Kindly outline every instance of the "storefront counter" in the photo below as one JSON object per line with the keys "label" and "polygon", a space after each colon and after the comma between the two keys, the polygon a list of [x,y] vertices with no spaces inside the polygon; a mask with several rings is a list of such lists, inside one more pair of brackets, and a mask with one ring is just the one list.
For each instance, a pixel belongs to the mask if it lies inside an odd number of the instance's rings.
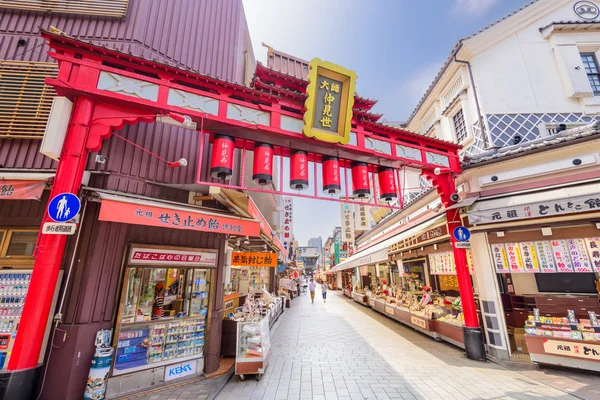
{"label": "storefront counter", "polygon": [[415,329],[435,339],[440,339],[441,335],[436,331],[436,321],[428,319],[423,316],[411,312],[409,325]]}
{"label": "storefront counter", "polygon": [[460,326],[436,320],[435,323],[435,328],[437,332],[441,337],[441,339],[464,349],[464,335],[462,326]]}
{"label": "storefront counter", "polygon": [[371,308],[375,308],[375,304],[376,300],[375,298],[369,297],[368,300],[368,304]]}
{"label": "storefront counter", "polygon": [[409,310],[402,307],[396,306],[395,309],[395,313],[394,315],[396,320],[408,324],[410,323],[410,312]]}
{"label": "storefront counter", "polygon": [[600,341],[577,340],[573,339],[546,337],[526,334],[525,338],[530,357],[533,362],[588,370],[598,372],[600,372]]}
{"label": "storefront counter", "polygon": [[372,307],[376,310],[382,313],[385,313],[385,304],[386,306],[385,300],[379,299],[374,299],[373,302],[374,303]]}
{"label": "storefront counter", "polygon": [[352,295],[352,299],[357,302],[366,306],[369,306],[368,300],[369,302],[369,297],[364,294],[353,292]]}

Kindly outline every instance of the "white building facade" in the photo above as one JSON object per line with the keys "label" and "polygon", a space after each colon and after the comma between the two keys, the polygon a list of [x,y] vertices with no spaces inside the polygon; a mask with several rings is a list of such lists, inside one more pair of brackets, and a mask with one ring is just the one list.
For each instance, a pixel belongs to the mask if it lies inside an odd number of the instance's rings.
{"label": "white building facade", "polygon": [[553,135],[558,130],[584,125],[596,119],[600,112],[600,2],[573,0],[536,0],[477,33],[459,41],[451,53],[444,66],[405,125],[409,130],[441,139],[456,142],[464,146],[463,156],[477,154],[491,147],[502,147]]}

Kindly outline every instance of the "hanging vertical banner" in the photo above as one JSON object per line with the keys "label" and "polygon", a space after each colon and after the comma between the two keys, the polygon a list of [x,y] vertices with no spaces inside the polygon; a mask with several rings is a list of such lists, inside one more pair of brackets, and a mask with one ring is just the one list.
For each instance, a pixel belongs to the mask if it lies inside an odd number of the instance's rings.
{"label": "hanging vertical banner", "polygon": [[491,246],[496,272],[501,273],[506,273],[510,272],[509,269],[508,260],[505,247],[503,244],[492,244]]}
{"label": "hanging vertical banner", "polygon": [[283,219],[283,228],[282,235],[281,239],[286,250],[289,250],[289,247],[293,239],[293,199],[288,197],[283,199],[284,204]]}
{"label": "hanging vertical banner", "polygon": [[585,242],[583,239],[568,239],[567,241],[569,249],[569,254],[570,254],[575,272],[593,272],[592,266],[587,254]]}
{"label": "hanging vertical banner", "polygon": [[473,274],[474,268],[472,252],[470,249],[467,249],[466,252],[468,268],[469,268],[470,274]]}
{"label": "hanging vertical banner", "polygon": [[355,219],[355,231],[365,231],[370,229],[370,214],[368,213],[367,206],[362,204],[360,205],[354,205]]}
{"label": "hanging vertical banner", "polygon": [[573,265],[570,258],[569,253],[569,248],[568,244],[566,240],[552,240],[551,243],[553,251],[554,258],[556,262],[558,272],[573,272]]}
{"label": "hanging vertical banner", "polygon": [[591,238],[585,238],[587,248],[588,250],[590,259],[594,272],[600,272],[600,237],[595,237]]}
{"label": "hanging vertical banner", "polygon": [[520,273],[524,272],[524,269],[521,254],[520,248],[518,243],[506,243],[506,248],[509,268],[511,273]]}
{"label": "hanging vertical banner", "polygon": [[342,203],[341,207],[342,227],[342,242],[354,245],[354,230],[353,211],[351,205],[349,204]]}
{"label": "hanging vertical banner", "polygon": [[534,242],[521,242],[520,245],[523,263],[525,272],[532,273],[536,273],[540,272],[540,269],[537,258]]}
{"label": "hanging vertical banner", "polygon": [[552,246],[550,241],[539,241],[535,242],[536,250],[536,254],[539,262],[541,273],[557,273],[556,265],[554,259]]}

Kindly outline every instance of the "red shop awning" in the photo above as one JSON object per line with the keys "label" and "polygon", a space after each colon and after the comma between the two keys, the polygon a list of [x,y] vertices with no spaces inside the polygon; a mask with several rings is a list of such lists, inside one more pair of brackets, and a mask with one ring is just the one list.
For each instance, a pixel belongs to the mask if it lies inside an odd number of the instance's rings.
{"label": "red shop awning", "polygon": [[0,180],[0,200],[40,200],[41,196],[46,184],[46,180]]}
{"label": "red shop awning", "polygon": [[139,197],[129,197],[101,192],[97,192],[102,201],[100,211],[99,220],[106,221],[140,225],[200,231],[225,234],[231,234],[256,237],[260,236],[260,223],[255,220],[209,211],[197,208],[181,206],[171,203],[166,203],[144,199]]}

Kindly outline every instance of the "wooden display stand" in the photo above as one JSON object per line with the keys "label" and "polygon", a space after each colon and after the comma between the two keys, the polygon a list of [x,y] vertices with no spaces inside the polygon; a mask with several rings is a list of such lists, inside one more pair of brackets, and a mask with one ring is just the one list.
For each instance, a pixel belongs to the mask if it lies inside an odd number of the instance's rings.
{"label": "wooden display stand", "polygon": [[446,341],[456,346],[460,347],[464,349],[464,335],[462,327],[440,321],[435,321],[435,326],[436,332],[440,334],[442,340]]}
{"label": "wooden display stand", "polygon": [[526,334],[525,338],[530,357],[533,362],[587,370],[600,372],[600,341],[578,340],[530,335]]}
{"label": "wooden display stand", "polygon": [[369,306],[368,299],[369,299],[366,295],[353,292],[352,295],[352,299],[357,302],[358,302],[363,305],[368,306]]}

